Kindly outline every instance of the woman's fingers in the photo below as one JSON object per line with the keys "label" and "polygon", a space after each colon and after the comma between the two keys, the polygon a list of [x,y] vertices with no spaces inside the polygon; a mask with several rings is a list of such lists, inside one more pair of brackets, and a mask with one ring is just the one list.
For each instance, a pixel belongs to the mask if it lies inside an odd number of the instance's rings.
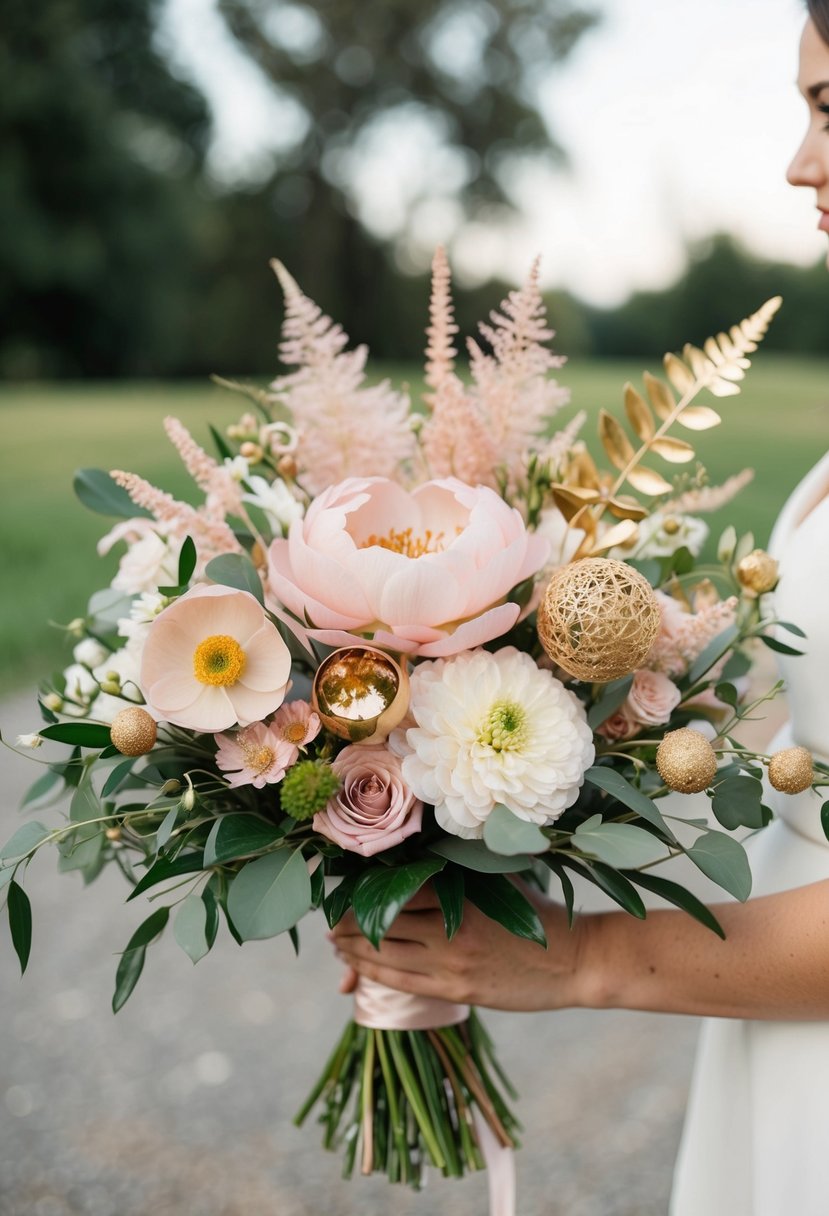
{"label": "woman's fingers", "polygon": [[365,973],[364,963],[380,964],[400,971],[426,973],[434,969],[434,962],[429,953],[418,943],[399,941],[384,939],[378,950],[362,936],[355,936],[336,941],[337,951],[341,959],[364,975]]}
{"label": "woman's fingers", "polygon": [[[431,944],[441,936],[445,937],[445,932],[442,914],[435,910],[411,911],[407,908],[399,914],[386,935],[385,940],[394,940],[418,942],[422,945]],[[352,912],[348,912],[335,927],[333,931],[334,940],[339,942],[354,938],[363,938],[361,931]]]}

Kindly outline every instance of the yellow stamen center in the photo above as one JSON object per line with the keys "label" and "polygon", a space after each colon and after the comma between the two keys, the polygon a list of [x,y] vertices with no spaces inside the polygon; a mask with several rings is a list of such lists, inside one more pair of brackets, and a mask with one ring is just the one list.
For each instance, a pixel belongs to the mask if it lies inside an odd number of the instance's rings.
{"label": "yellow stamen center", "polygon": [[515,702],[502,701],[493,705],[489,713],[482,723],[478,738],[479,743],[487,745],[497,752],[520,749],[525,743],[527,736],[526,712],[522,706]]}
{"label": "yellow stamen center", "polygon": [[244,754],[246,767],[258,775],[265,773],[271,768],[275,760],[275,753],[270,747],[257,744],[248,740],[241,732],[237,740]]}
{"label": "yellow stamen center", "polygon": [[236,683],[244,671],[246,659],[245,653],[238,641],[228,635],[212,635],[200,643],[194,652],[193,661],[193,668],[196,679],[205,685],[218,686],[229,686]]}
{"label": "yellow stamen center", "polygon": [[306,730],[305,724],[300,721],[287,723],[282,732],[283,738],[289,743],[298,746],[302,744],[305,738]]}
{"label": "yellow stamen center", "polygon": [[397,531],[392,528],[385,536],[370,535],[362,544],[362,548],[377,546],[405,556],[409,558],[418,558],[430,553],[438,553],[444,550],[444,533],[433,534],[428,528],[422,536],[413,535],[412,527],[401,531]]}

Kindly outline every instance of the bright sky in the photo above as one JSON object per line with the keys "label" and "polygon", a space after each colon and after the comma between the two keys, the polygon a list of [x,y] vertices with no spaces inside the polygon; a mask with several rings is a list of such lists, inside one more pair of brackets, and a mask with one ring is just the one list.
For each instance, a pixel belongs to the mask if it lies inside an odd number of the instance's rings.
{"label": "bright sky", "polygon": [[[542,106],[571,157],[570,173],[531,170],[515,178],[514,192],[523,214],[509,234],[469,225],[451,244],[455,266],[470,279],[496,272],[521,279],[535,253],[541,252],[546,283],[565,286],[595,303],[614,304],[635,288],[665,285],[679,272],[686,240],[728,228],[761,255],[808,264],[826,254],[826,236],[817,232],[813,196],[785,184],[785,168],[805,129],[806,106],[795,90],[797,44],[804,17],[800,0],[593,0],[605,18],[542,86]],[[254,174],[269,150],[290,141],[299,121],[293,110],[274,100],[256,72],[226,39],[211,0],[168,0],[166,30],[182,68],[194,77],[213,103],[217,133],[213,162],[221,175]],[[414,196],[412,182],[444,179],[454,171],[451,161],[438,167],[433,137],[414,123],[403,140],[399,129],[376,132],[353,169],[357,202],[366,220],[380,230],[393,228]],[[416,265],[439,240],[446,239],[456,217],[449,200],[434,200],[417,206],[419,248],[410,257]],[[297,40],[302,41],[302,7],[292,4]]]}

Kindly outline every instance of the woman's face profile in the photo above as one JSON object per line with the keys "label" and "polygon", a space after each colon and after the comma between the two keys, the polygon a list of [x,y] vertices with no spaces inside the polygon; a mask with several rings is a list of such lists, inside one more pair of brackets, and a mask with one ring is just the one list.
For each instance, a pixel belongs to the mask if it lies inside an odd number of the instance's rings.
{"label": "woman's face profile", "polygon": [[787,178],[791,185],[811,187],[816,193],[816,205],[820,213],[818,227],[829,235],[829,45],[822,39],[813,22],[808,20],[801,39],[798,81],[798,87],[809,107],[809,120],[806,134],[788,169]]}

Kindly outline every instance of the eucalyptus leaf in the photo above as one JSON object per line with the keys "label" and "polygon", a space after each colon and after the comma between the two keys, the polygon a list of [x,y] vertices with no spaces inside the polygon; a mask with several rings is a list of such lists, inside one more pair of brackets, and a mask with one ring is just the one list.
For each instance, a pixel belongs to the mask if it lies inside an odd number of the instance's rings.
{"label": "eucalyptus leaf", "polygon": [[448,836],[430,844],[430,850],[437,855],[473,871],[492,874],[515,873],[532,868],[533,860],[529,855],[517,855],[509,857],[493,853],[482,840]]}
{"label": "eucalyptus leaf", "polygon": [[129,757],[115,765],[109,774],[102,788],[101,794],[103,798],[107,798],[118,790],[121,784],[130,773],[138,757]]}
{"label": "eucalyptus leaf", "polygon": [[72,797],[69,810],[70,822],[78,825],[75,830],[64,834],[57,842],[60,855],[59,868],[61,872],[81,871],[86,883],[99,873],[104,840],[105,825],[103,807],[93,787],[89,769],[85,768],[83,775]]}
{"label": "eucalyptus leaf", "polygon": [[614,869],[599,862],[579,861],[569,855],[561,855],[561,863],[605,892],[608,896],[628,913],[640,919],[646,918],[646,909],[638,892],[631,882]]}
{"label": "eucalyptus leaf", "polygon": [[781,642],[776,638],[766,634],[762,634],[759,638],[765,646],[773,651],[773,652],[789,656],[802,656],[805,652],[796,648]]}
{"label": "eucalyptus leaf", "polygon": [[21,811],[44,798],[61,780],[60,773],[52,769],[47,769],[29,788],[21,804]]}
{"label": "eucalyptus leaf", "polygon": [[779,627],[802,639],[807,639],[808,635],[798,626],[790,622],[780,621],[777,623]]}
{"label": "eucalyptus leaf", "polygon": [[175,828],[181,809],[181,804],[178,802],[171,807],[158,829],[156,835],[156,846],[158,850],[162,849],[168,842]]}
{"label": "eucalyptus leaf", "polygon": [[444,868],[445,860],[434,858],[409,863],[398,867],[383,866],[366,870],[356,884],[353,895],[352,904],[355,917],[362,933],[377,948],[399,913],[429,878]]}
{"label": "eucalyptus leaf", "polygon": [[716,785],[712,799],[712,809],[719,823],[728,830],[733,830],[741,826],[756,829],[764,827],[762,802],[763,792],[762,781],[750,776],[730,776]]}
{"label": "eucalyptus leaf", "polygon": [[546,948],[547,941],[543,926],[534,907],[514,884],[506,876],[494,874],[484,878],[474,872],[465,876],[466,897],[486,916],[500,924],[515,936],[533,941]]}
{"label": "eucalyptus leaf", "polygon": [[567,913],[569,927],[572,929],[574,918],[575,893],[573,884],[565,870],[558,860],[550,858],[545,859],[553,872],[554,872],[560,883]]}
{"label": "eucalyptus leaf", "polygon": [[152,887],[170,879],[204,870],[203,854],[201,851],[193,852],[183,853],[172,859],[163,857],[159,858],[152,864],[127,897],[128,902]]}
{"label": "eucalyptus leaf", "polygon": [[587,770],[584,778],[586,782],[600,788],[654,826],[673,844],[675,837],[654,802],[634,786],[617,770],[602,766],[594,766]]}
{"label": "eucalyptus leaf", "polygon": [[4,860],[23,857],[31,852],[50,834],[50,830],[37,821],[29,821],[18,828],[6,844],[0,850],[0,859]]}
{"label": "eucalyptus leaf", "polygon": [[703,676],[729,651],[740,635],[739,625],[733,624],[723,631],[708,644],[693,664],[688,674],[689,685],[694,685]]}
{"label": "eucalyptus leaf", "polygon": [[96,513],[124,518],[139,517],[151,518],[151,513],[133,502],[126,490],[115,482],[108,472],[94,468],[83,468],[76,471],[73,482],[74,493],[86,507]]}
{"label": "eucalyptus leaf", "polygon": [[483,836],[485,844],[494,853],[507,856],[542,853],[548,850],[549,842],[537,825],[520,818],[502,804],[497,804],[485,822]]}
{"label": "eucalyptus leaf", "polygon": [[447,939],[451,941],[462,924],[465,893],[465,881],[463,872],[458,866],[448,865],[433,877],[433,885],[441,907]]}
{"label": "eucalyptus leaf", "polygon": [[116,980],[112,1003],[113,1012],[117,1013],[125,1004],[135,987],[143,969],[147,947],[163,930],[169,918],[169,907],[162,907],[155,910],[138,928],[133,934],[126,949],[120,958],[116,972]]}
{"label": "eucalyptus leaf", "polygon": [[204,861],[205,867],[228,861],[251,856],[270,848],[284,836],[284,829],[251,813],[224,813],[213,824],[205,846]]}
{"label": "eucalyptus leaf", "polygon": [[687,889],[675,882],[649,872],[637,871],[624,875],[632,882],[648,890],[687,912],[698,921],[724,939],[725,935],[719,923],[709,909]]}
{"label": "eucalyptus leaf", "polygon": [[711,880],[743,903],[751,893],[752,878],[744,848],[734,838],[714,830],[702,834],[686,851],[689,858]]}
{"label": "eucalyptus leaf", "polygon": [[214,877],[204,890],[202,896],[206,911],[205,936],[208,948],[211,949],[217,936],[219,923],[219,902],[214,890],[214,881],[218,881],[218,875],[214,875]]}
{"label": "eucalyptus leaf", "polygon": [[21,968],[21,974],[25,972],[30,954],[32,935],[32,916],[30,902],[24,890],[16,881],[12,880],[9,884],[7,907],[11,935],[14,948],[18,956]]}
{"label": "eucalyptus leaf", "polygon": [[173,929],[175,940],[191,960],[195,964],[209,952],[210,946],[207,939],[207,908],[204,900],[200,894],[191,892],[179,907],[175,917]]}
{"label": "eucalyptus leaf", "polygon": [[228,893],[228,911],[239,934],[243,940],[271,938],[291,928],[310,910],[312,902],[311,884],[307,866],[300,850],[293,851],[283,848],[247,863],[234,877]]}
{"label": "eucalyptus leaf", "polygon": [[595,827],[585,823],[576,828],[572,840],[581,852],[588,854],[613,867],[634,869],[641,866],[650,864],[666,856],[665,846],[649,832],[632,824],[599,822]]}
{"label": "eucalyptus leaf", "polygon": [[38,733],[45,739],[67,743],[90,748],[105,748],[111,744],[110,727],[88,723],[81,723],[63,722],[43,727]]}
{"label": "eucalyptus leaf", "polygon": [[213,582],[251,593],[264,607],[264,594],[261,579],[251,559],[245,554],[225,554],[214,558],[207,564],[205,572]]}

